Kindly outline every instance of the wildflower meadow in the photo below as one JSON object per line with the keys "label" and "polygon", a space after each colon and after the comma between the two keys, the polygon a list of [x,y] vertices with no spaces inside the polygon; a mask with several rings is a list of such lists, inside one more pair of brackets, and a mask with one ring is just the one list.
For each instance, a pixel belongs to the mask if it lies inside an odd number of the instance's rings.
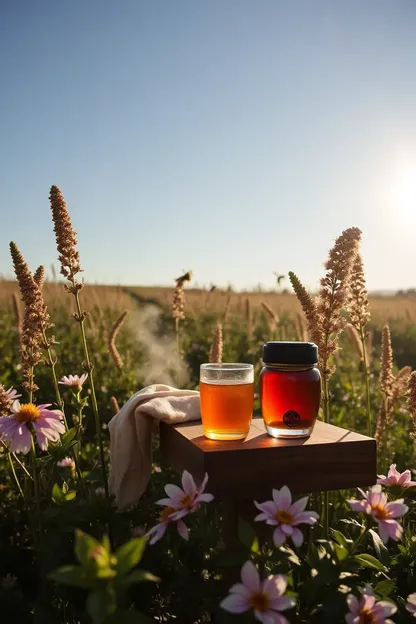
{"label": "wildflower meadow", "polygon": [[[92,286],[82,278],[82,240],[80,246],[61,190],[52,185],[49,200],[60,268],[60,278],[41,267],[29,267],[19,246],[11,241],[10,252],[17,283],[0,282],[0,589],[1,621],[47,624],[101,624],[234,622],[375,624],[416,622],[416,371],[416,322],[412,297],[368,298],[360,249],[362,233],[354,226],[342,232],[331,248],[317,294],[306,291],[301,277],[289,272],[283,287],[281,275],[275,293],[236,293],[215,288],[193,289],[194,276],[190,270],[178,277],[172,289],[104,288]],[[154,382],[191,390],[197,389],[201,362],[250,362],[260,373],[262,344],[272,340],[311,340],[318,345],[323,389],[320,416],[323,421],[376,438],[378,453],[378,483],[347,491],[292,493],[286,485],[272,489],[268,500],[252,500],[252,522],[240,516],[232,549],[223,534],[228,502],[217,501],[210,491],[209,475],[199,484],[188,470],[177,476],[161,456],[155,427],[150,483],[137,504],[118,510],[108,484],[111,464],[108,422],[135,392]],[[261,415],[256,395],[255,414]]]}

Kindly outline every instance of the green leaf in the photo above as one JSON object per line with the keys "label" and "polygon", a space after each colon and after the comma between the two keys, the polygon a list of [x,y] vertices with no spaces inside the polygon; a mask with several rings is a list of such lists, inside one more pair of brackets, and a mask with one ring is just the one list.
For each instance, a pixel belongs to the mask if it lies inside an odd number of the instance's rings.
{"label": "green leaf", "polygon": [[330,533],[334,540],[341,546],[345,548],[347,548],[350,541],[344,536],[342,532],[339,531],[332,528],[330,528]]}
{"label": "green leaf", "polygon": [[388,550],[382,541],[378,533],[371,528],[368,533],[371,535],[376,553],[378,558],[384,565],[388,565],[390,562],[390,555]]}
{"label": "green leaf", "polygon": [[142,558],[148,539],[146,536],[133,539],[121,546],[115,553],[117,560],[116,571],[117,569],[118,574],[123,575],[127,573],[139,563]]}
{"label": "green leaf", "polygon": [[89,594],[86,605],[88,614],[91,616],[94,624],[103,624],[107,617],[116,612],[116,602],[113,594],[107,587],[103,590],[98,590]]}
{"label": "green leaf", "polygon": [[62,491],[57,483],[56,482],[53,486],[52,491],[52,501],[57,504],[61,504],[65,501],[65,497]]}
{"label": "green leaf", "polygon": [[77,495],[77,492],[74,490],[69,490],[65,495],[65,500],[67,501],[71,501],[75,499]]}
{"label": "green leaf", "polygon": [[365,553],[354,556],[354,560],[358,563],[363,567],[371,568],[386,573],[387,569],[378,559],[371,555],[366,553]]}
{"label": "green leaf", "polygon": [[377,584],[374,588],[376,594],[382,598],[386,598],[390,596],[393,591],[395,587],[395,580],[385,579]]}
{"label": "green leaf", "polygon": [[89,581],[85,570],[81,566],[67,565],[59,568],[48,575],[48,578],[60,584],[87,589],[91,586],[91,582]]}
{"label": "green leaf", "polygon": [[240,517],[238,517],[238,536],[241,542],[250,550],[257,552],[259,547],[258,546],[258,541],[254,530],[252,526],[248,522],[244,520]]}
{"label": "green leaf", "polygon": [[79,529],[77,529],[75,533],[75,553],[81,564],[88,565],[90,561],[90,555],[92,551],[98,549],[102,549],[102,544],[96,540],[96,539],[84,532]]}
{"label": "green leaf", "polygon": [[135,570],[130,574],[122,578],[117,581],[119,585],[124,586],[128,586],[135,583],[139,583],[147,581],[152,582],[159,582],[161,579],[149,572],[144,570]]}
{"label": "green leaf", "polygon": [[76,435],[76,428],[72,428],[67,431],[61,436],[61,442],[62,446],[66,446],[67,445],[73,440]]}

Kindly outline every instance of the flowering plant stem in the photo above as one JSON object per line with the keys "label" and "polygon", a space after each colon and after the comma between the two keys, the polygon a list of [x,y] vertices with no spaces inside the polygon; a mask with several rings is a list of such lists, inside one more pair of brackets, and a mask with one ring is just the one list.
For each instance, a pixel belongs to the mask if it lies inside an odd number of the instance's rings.
{"label": "flowering plant stem", "polygon": [[368,435],[372,438],[372,423],[371,404],[370,395],[369,372],[367,358],[366,342],[365,338],[364,329],[361,325],[360,330],[360,336],[362,344],[363,358],[364,375],[366,391],[367,414],[368,422]]}
{"label": "flowering plant stem", "polygon": [[[22,499],[24,500],[24,495],[18,478],[16,472],[13,461],[11,452],[9,450],[8,452],[8,458],[10,466],[11,471]],[[5,444],[3,443],[4,447],[7,448]]]}
{"label": "flowering plant stem", "polygon": [[177,357],[176,374],[176,379],[177,387],[179,387],[180,363],[181,356],[180,341],[180,324],[179,326],[180,321],[179,318],[175,318],[176,343],[176,352]]}
{"label": "flowering plant stem", "polygon": [[105,459],[101,428],[101,424],[96,397],[93,376],[92,366],[90,360],[84,325],[85,318],[81,308],[79,294],[78,290],[74,289],[74,295],[76,304],[78,321],[80,325],[82,339],[84,351],[86,368],[88,369],[91,394],[91,402],[95,420],[96,431],[98,439],[102,471],[106,496],[109,499],[109,494],[106,469],[105,464]]}
{"label": "flowering plant stem", "polygon": [[33,434],[32,432],[32,444],[30,454],[31,452],[32,473],[34,485],[34,490],[36,505],[37,529],[37,539],[42,535],[42,527],[40,505],[40,491],[39,476],[37,468],[36,459],[36,453]]}
{"label": "flowering plant stem", "polygon": [[[323,402],[324,422],[329,424],[329,401],[328,382],[325,369],[324,369],[322,378],[323,384]],[[329,530],[329,500],[328,491],[326,490],[323,497],[323,508],[322,513],[324,520],[324,532],[325,538],[328,538]],[[326,368],[326,361],[325,366]]]}

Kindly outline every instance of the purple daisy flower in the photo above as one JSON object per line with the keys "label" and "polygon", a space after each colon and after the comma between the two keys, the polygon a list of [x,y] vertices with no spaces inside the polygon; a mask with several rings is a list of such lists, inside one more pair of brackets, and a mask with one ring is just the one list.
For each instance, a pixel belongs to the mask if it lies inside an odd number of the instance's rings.
{"label": "purple daisy flower", "polygon": [[0,419],[0,437],[5,441],[10,443],[10,450],[13,452],[21,452],[26,455],[30,450],[32,443],[32,431],[36,437],[37,442],[42,451],[46,451],[48,447],[48,441],[57,442],[62,434],[65,432],[65,427],[62,421],[62,413],[58,410],[51,410],[47,409],[52,404],[44,404],[37,406],[32,403],[22,404],[16,399],[11,408],[11,414]]}

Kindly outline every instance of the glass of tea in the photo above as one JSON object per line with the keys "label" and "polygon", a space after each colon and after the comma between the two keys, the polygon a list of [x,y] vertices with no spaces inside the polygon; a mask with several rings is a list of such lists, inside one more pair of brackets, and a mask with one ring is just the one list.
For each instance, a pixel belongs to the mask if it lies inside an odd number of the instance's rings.
{"label": "glass of tea", "polygon": [[200,366],[200,398],[202,422],[205,436],[215,440],[235,440],[245,438],[248,433],[252,418],[254,399],[254,370],[252,364],[240,363],[207,363]]}

